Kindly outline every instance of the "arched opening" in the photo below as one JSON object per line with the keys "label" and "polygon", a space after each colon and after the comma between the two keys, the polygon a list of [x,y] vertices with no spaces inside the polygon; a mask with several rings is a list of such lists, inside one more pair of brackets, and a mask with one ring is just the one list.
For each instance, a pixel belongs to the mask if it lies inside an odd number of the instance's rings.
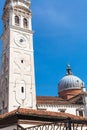
{"label": "arched opening", "polygon": [[24,28],[27,28],[28,26],[28,22],[26,18],[23,19],[23,24]]}
{"label": "arched opening", "polygon": [[15,24],[18,25],[19,25],[19,18],[16,14],[15,19]]}

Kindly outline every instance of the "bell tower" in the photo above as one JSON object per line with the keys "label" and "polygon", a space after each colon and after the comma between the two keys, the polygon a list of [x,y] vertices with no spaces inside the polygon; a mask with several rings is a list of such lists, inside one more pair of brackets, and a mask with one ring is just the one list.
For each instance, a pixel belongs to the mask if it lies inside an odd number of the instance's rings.
{"label": "bell tower", "polygon": [[36,107],[36,99],[35,82],[34,65],[33,46],[33,34],[31,21],[32,17],[32,14],[30,8],[30,0],[6,0],[3,12],[3,23],[4,27],[2,37],[2,62],[0,90],[1,93],[0,94],[1,95],[0,100],[0,109],[1,113],[9,112],[10,111],[15,109],[19,107],[19,106],[23,108],[31,108],[35,109]]}

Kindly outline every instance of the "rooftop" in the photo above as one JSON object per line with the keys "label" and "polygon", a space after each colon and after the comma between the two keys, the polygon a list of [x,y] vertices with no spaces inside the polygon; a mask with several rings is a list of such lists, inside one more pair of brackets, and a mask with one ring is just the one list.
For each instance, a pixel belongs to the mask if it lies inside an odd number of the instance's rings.
{"label": "rooftop", "polygon": [[68,119],[69,118],[73,120],[81,121],[82,120],[87,121],[87,118],[79,116],[76,116],[71,114],[59,112],[53,112],[40,110],[28,109],[23,108],[19,108],[15,110],[4,114],[2,115],[0,115],[0,121],[7,118],[11,117],[15,115],[20,115],[20,119],[22,115],[23,117],[24,115],[27,116],[39,117],[48,118],[55,119],[53,118],[58,119]]}

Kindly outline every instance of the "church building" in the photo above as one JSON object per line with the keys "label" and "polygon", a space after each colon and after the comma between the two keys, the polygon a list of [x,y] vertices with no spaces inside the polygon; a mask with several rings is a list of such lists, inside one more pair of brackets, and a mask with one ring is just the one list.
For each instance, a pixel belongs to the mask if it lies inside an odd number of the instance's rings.
{"label": "church building", "polygon": [[3,17],[2,15],[3,23],[3,32],[1,37],[2,41],[2,62],[0,80],[0,130],[37,130],[52,130],[50,129],[59,130],[71,130],[78,129],[76,128],[86,130],[87,128],[87,92],[83,81],[78,77],[73,75],[72,72],[70,65],[68,65],[66,71],[67,71],[65,76],[59,81],[58,86],[58,96],[36,96],[35,74],[34,69],[34,59],[33,40],[32,19],[32,13],[30,9],[31,0],[6,0],[5,3],[3,10]]}
{"label": "church building", "polygon": [[67,70],[66,68],[67,72],[66,75],[59,81],[58,86],[58,96],[54,97],[49,97],[51,96],[47,97],[45,96],[37,97],[37,108],[40,109],[50,111],[61,112],[68,113],[80,116],[87,116],[87,112],[86,108],[87,102],[87,93],[86,89],[84,85],[84,83],[81,79],[76,76],[73,75],[71,71],[70,65],[68,65]]}

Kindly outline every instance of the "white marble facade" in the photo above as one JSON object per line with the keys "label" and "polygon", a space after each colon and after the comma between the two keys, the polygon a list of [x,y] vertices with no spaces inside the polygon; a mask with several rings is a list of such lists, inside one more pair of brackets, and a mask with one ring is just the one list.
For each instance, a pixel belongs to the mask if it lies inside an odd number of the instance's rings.
{"label": "white marble facade", "polygon": [[[4,30],[2,36],[3,51],[2,52],[2,62],[1,81],[1,86],[0,90],[2,94],[1,93],[0,102],[0,109],[1,113],[3,113],[11,111],[19,107],[30,108],[36,108],[36,98],[35,83],[34,64],[33,45],[33,34],[31,22],[32,15],[29,8],[30,6],[30,1],[21,1],[23,2],[12,0],[13,1],[8,0],[5,5],[3,15]],[[21,9],[19,8],[17,7],[21,7]]]}

